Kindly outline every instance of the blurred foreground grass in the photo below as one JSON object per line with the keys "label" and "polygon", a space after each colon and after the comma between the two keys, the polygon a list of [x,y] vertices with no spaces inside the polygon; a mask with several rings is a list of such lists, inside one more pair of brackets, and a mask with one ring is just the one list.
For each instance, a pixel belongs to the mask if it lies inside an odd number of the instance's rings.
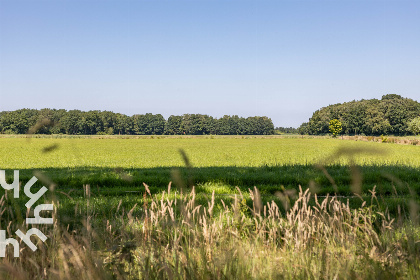
{"label": "blurred foreground grass", "polygon": [[[108,201],[106,208],[96,208],[89,186],[84,186],[85,196],[84,203],[73,205],[73,217],[81,221],[82,226],[73,228],[66,226],[60,210],[50,213],[56,222],[52,225],[43,225],[38,227],[49,237],[45,243],[37,242],[38,251],[32,252],[26,247],[21,248],[20,258],[12,258],[12,247],[8,246],[7,257],[0,260],[0,276],[4,279],[315,279],[323,278],[350,279],[418,279],[420,275],[420,228],[418,224],[418,210],[413,209],[401,219],[393,219],[387,211],[377,211],[378,200],[374,193],[358,207],[353,208],[335,196],[324,198],[314,197],[309,190],[279,194],[280,203],[263,202],[257,188],[251,189],[247,195],[252,204],[247,205],[245,195],[239,192],[228,200],[221,199],[217,204],[215,194],[208,197],[206,203],[199,203],[194,187],[189,193],[176,194],[170,189],[154,196],[146,186],[143,194],[132,208],[127,208],[122,202]],[[0,203],[0,213],[14,213],[9,197],[3,196]],[[21,227],[16,221],[16,217],[2,216],[2,224],[7,223],[9,232]],[[61,207],[60,200],[53,200],[57,210]],[[294,197],[294,204],[288,204],[288,197]],[[288,210],[281,212],[279,205]]]}

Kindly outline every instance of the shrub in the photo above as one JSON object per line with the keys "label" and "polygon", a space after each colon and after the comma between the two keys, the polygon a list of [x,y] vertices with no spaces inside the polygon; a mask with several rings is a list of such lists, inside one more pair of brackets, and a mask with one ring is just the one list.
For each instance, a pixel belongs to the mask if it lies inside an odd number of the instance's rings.
{"label": "shrub", "polygon": [[342,130],[342,124],[338,119],[334,119],[329,122],[329,130],[333,135],[333,137],[337,137],[337,136]]}
{"label": "shrub", "polygon": [[420,116],[411,120],[408,124],[408,130],[414,134],[414,135],[418,135],[420,132]]}

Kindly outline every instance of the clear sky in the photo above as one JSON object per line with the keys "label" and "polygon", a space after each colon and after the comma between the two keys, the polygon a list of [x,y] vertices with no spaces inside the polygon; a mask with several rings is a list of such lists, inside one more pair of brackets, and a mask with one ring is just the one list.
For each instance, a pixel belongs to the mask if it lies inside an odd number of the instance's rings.
{"label": "clear sky", "polygon": [[36,1],[0,0],[0,111],[24,108],[46,108],[92,110],[109,110],[126,114],[160,113],[166,118],[173,114],[198,113],[219,117],[224,115],[255,116],[269,116],[276,126],[298,126],[309,119],[314,111],[330,104],[362,99],[379,98],[385,94],[394,93],[420,101],[420,1],[339,1],[263,1],[230,1],[202,0],[180,1],[68,0]]}

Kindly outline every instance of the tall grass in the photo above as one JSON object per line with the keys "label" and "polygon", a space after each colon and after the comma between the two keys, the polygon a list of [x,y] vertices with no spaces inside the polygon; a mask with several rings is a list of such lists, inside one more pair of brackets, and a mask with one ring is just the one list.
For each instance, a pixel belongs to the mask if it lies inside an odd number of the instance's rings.
{"label": "tall grass", "polygon": [[[287,205],[287,193],[282,197],[287,211],[283,215],[278,204],[271,202],[263,204],[258,189],[249,190],[249,196],[253,199],[252,207],[248,207],[241,193],[234,195],[232,203],[216,203],[214,192],[205,204],[198,204],[194,187],[188,194],[174,195],[171,191],[171,186],[162,194],[152,195],[146,184],[144,195],[132,209],[125,209],[119,204],[115,209],[112,219],[102,219],[89,207],[90,193],[89,186],[84,187],[88,206],[78,215],[84,227],[71,229],[57,219],[57,212],[51,213],[55,219],[54,225],[43,226],[41,230],[49,237],[46,243],[39,242],[36,253],[21,245],[21,258],[13,258],[12,247],[8,246],[7,257],[0,260],[0,271],[2,279],[294,279],[324,278],[329,279],[394,279],[398,278],[415,279],[420,277],[420,229],[410,217],[396,222],[385,212],[375,212],[376,197],[374,191],[370,200],[362,203],[362,207],[354,209],[334,196],[320,199],[314,195],[315,205],[308,204],[313,194],[300,188],[294,205]],[[24,224],[15,222],[17,217],[5,215],[14,212],[10,197],[3,196],[0,202],[2,229],[6,224],[9,235]],[[415,217],[419,212],[413,212],[411,216]],[[60,202],[54,201],[58,208]]]}

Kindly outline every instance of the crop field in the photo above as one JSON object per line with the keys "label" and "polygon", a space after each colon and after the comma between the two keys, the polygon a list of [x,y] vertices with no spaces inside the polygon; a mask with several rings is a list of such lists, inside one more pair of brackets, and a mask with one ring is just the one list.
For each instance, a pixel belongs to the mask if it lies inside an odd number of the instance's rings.
{"label": "crop field", "polygon": [[[11,136],[0,138],[0,170],[6,170],[6,181],[13,182],[13,170],[19,170],[22,186],[35,175],[38,179],[36,187],[47,186],[50,191],[44,195],[44,201],[54,203],[54,230],[43,249],[36,252],[24,250],[26,258],[12,259],[5,266],[7,275],[20,275],[24,278],[40,274],[39,279],[49,279],[41,269],[41,262],[51,266],[51,279],[77,276],[83,279],[120,278],[183,279],[187,278],[232,279],[308,278],[361,276],[367,269],[373,278],[416,277],[420,272],[420,230],[418,226],[420,185],[420,146],[336,139],[324,137],[238,136],[210,136],[178,137],[153,136],[135,137],[83,137],[55,136],[23,137]],[[9,221],[22,221],[26,211],[23,197],[15,199],[9,193],[0,200],[1,228],[12,232]],[[339,263],[344,254],[349,262]],[[309,257],[315,254],[323,257],[316,260]],[[252,260],[247,258],[250,253],[254,256]],[[270,259],[270,264],[265,264],[265,259]],[[41,226],[47,232],[49,226]]]}

